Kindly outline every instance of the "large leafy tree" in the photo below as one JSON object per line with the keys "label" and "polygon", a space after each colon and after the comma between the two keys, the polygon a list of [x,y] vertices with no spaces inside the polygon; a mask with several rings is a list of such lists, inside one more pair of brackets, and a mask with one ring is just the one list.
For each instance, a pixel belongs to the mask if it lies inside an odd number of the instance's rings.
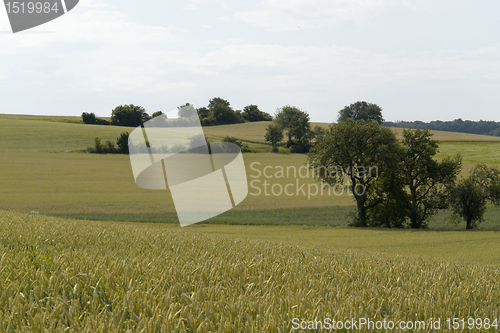
{"label": "large leafy tree", "polygon": [[497,206],[500,206],[500,171],[495,168],[490,168],[483,164],[477,164],[471,171],[469,176],[459,181],[451,191],[450,201],[453,212],[456,217],[462,218],[466,223],[466,230],[471,230],[475,226],[484,220],[484,214],[486,210],[486,204],[488,200]]}
{"label": "large leafy tree", "polygon": [[144,108],[140,106],[132,104],[127,105],[121,105],[112,110],[111,121],[112,125],[125,126],[136,127],[142,125],[149,117]]}
{"label": "large leafy tree", "polygon": [[375,104],[364,102],[366,101],[359,101],[357,102],[345,107],[339,111],[338,121],[340,122],[348,119],[355,120],[368,121],[372,121],[378,124],[383,124],[384,120],[382,116],[382,108]]}
{"label": "large leafy tree", "polygon": [[383,198],[379,195],[382,188],[378,181],[379,173],[394,173],[394,163],[397,150],[397,141],[394,133],[388,128],[382,127],[374,122],[365,122],[357,120],[348,119],[332,125],[328,133],[317,138],[316,144],[310,151],[308,160],[310,165],[314,170],[317,177],[325,183],[330,185],[345,184],[346,178],[350,181],[350,189],[357,205],[357,217],[355,225],[363,227],[368,225],[368,219],[367,212],[371,209],[384,202]]}
{"label": "large leafy tree", "polygon": [[454,185],[457,176],[461,168],[461,160],[459,156],[452,158],[446,158],[440,162],[433,159],[437,152],[438,145],[437,141],[431,139],[432,134],[427,130],[418,130],[404,130],[402,143],[403,147],[402,162],[400,172],[409,191],[411,204],[410,221],[411,228],[423,228],[427,227],[427,221],[435,213],[437,209],[443,207],[445,203],[446,192],[450,187]]}
{"label": "large leafy tree", "polygon": [[309,115],[305,112],[294,106],[287,105],[278,109],[275,115],[275,120],[286,132],[288,139],[287,146],[293,145],[294,141],[300,143],[304,142],[307,138],[310,132]]}
{"label": "large leafy tree", "polygon": [[219,104],[229,107],[230,105],[229,101],[226,100],[222,98],[218,97],[215,97],[211,99],[208,104],[208,109],[210,109],[216,105]]}

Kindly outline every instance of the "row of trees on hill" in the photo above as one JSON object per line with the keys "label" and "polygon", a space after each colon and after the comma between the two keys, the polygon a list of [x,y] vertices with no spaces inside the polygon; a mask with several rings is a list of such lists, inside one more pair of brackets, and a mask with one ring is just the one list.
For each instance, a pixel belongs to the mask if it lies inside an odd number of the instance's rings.
{"label": "row of trees on hill", "polygon": [[153,118],[163,114],[163,112],[159,111],[155,112],[150,116],[143,107],[132,104],[127,105],[122,105],[118,106],[112,110],[111,117],[111,121],[101,118],[97,118],[94,113],[82,112],[82,119],[85,124],[110,125],[121,126],[136,127]]}
{"label": "row of trees on hill", "polygon": [[466,133],[497,136],[500,136],[500,122],[490,121],[474,121],[466,120],[464,121],[460,118],[450,121],[432,121],[428,123],[420,121],[408,122],[410,121],[385,122],[383,126],[391,127],[410,128],[417,129],[415,128],[434,130]]}
{"label": "row of trees on hill", "polygon": [[257,105],[248,105],[243,108],[243,111],[239,110],[233,110],[228,101],[219,97],[216,97],[211,99],[206,107],[202,107],[197,109],[202,126],[209,126],[231,124],[248,122],[267,121],[272,121],[272,116],[269,114],[260,110]]}
{"label": "row of trees on hill", "polygon": [[469,177],[457,182],[457,177],[461,168],[461,158],[458,156],[437,161],[435,157],[438,146],[437,141],[431,139],[432,135],[428,129],[403,130],[403,139],[398,141],[394,133],[389,128],[383,127],[382,109],[375,104],[359,102],[346,107],[339,112],[338,122],[333,124],[325,134],[317,136],[316,141],[308,156],[309,166],[313,168],[319,180],[331,186],[348,182],[357,206],[357,215],[352,225],[363,227],[372,226],[426,228],[430,217],[442,208],[451,207],[456,216],[465,219],[468,230],[482,221],[487,200],[500,205],[500,171],[481,165],[476,166]]}
{"label": "row of trees on hill", "polygon": [[[265,121],[271,121],[272,117],[267,113],[260,110],[258,106],[253,104],[245,106],[242,110],[233,110],[227,100],[219,97],[215,97],[210,100],[207,106],[197,109],[199,118],[202,125],[206,126],[232,124],[248,122]],[[122,105],[118,106],[112,110],[110,121],[101,118],[97,118],[94,113],[82,112],[82,121],[86,124],[110,125],[136,127],[153,118],[163,114],[162,110],[149,115],[143,107],[132,104],[128,105]],[[187,106],[191,103],[187,103],[179,108],[181,111],[183,106]]]}

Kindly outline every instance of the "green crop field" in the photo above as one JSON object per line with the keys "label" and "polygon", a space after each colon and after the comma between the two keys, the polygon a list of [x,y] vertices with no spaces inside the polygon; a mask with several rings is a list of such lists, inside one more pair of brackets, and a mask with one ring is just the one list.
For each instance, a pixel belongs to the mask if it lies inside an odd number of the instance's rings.
{"label": "green crop field", "polygon": [[11,150],[24,151],[22,150],[37,151],[64,152],[69,151],[82,151],[93,145],[93,137],[100,136],[104,143],[107,139],[115,142],[119,134],[124,131],[131,131],[133,128],[110,126],[90,125],[71,123],[66,123],[51,121],[44,121],[32,119],[18,119],[14,118],[0,117],[0,150]]}
{"label": "green crop field", "polygon": [[[114,141],[120,133],[131,128],[78,124],[79,117],[55,117],[0,115],[0,331],[95,332],[292,332],[293,320],[368,318],[375,320],[429,321],[440,317],[442,331],[447,318],[499,318],[500,293],[498,277],[500,268],[500,209],[489,206],[484,221],[476,231],[464,232],[464,225],[449,223],[449,212],[443,210],[429,224],[430,230],[355,229],[346,226],[355,210],[351,196],[322,189],[305,165],[306,156],[296,154],[244,153],[250,195],[234,209],[202,223],[184,228],[179,227],[170,191],[166,190],[144,190],[135,185],[128,156],[83,153],[95,136]],[[500,165],[500,138],[435,131],[434,139],[440,140],[438,159],[460,153],[464,159],[463,176],[478,162]],[[267,122],[203,128],[210,140],[217,141],[226,136],[233,136],[260,147],[269,147],[262,142]]]}
{"label": "green crop field", "polygon": [[[287,227],[269,232],[269,227],[252,227],[250,237],[240,229],[228,236],[209,226],[184,229],[163,224],[134,224],[57,219],[34,215],[0,212],[1,247],[0,274],[0,327],[2,331],[181,332],[289,332],[302,321],[333,319],[368,318],[373,321],[393,321],[397,325],[404,320],[431,332],[430,321],[440,319],[442,328],[446,328],[446,318],[481,318],[481,327],[495,325],[500,315],[500,289],[498,261],[499,240],[497,233],[445,234],[423,236],[424,232],[391,232],[325,229],[311,231]],[[431,246],[444,260],[427,257]],[[405,248],[409,255],[397,255],[398,248]],[[356,245],[342,238],[359,239]],[[369,332],[374,330],[362,326],[358,331]],[[277,243],[278,239],[288,239],[285,243]],[[482,245],[467,249],[472,243]]]}

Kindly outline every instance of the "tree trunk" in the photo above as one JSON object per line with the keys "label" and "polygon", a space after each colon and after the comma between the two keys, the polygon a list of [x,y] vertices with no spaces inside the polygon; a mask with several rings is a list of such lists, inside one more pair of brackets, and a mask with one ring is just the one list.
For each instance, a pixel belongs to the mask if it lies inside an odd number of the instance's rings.
{"label": "tree trunk", "polygon": [[471,230],[472,228],[472,219],[469,217],[467,217],[467,221],[466,230]]}
{"label": "tree trunk", "polygon": [[366,227],[367,226],[366,215],[366,208],[364,204],[364,201],[361,197],[357,197],[356,199],[357,203],[358,215],[358,226],[362,227]]}
{"label": "tree trunk", "polygon": [[410,190],[411,194],[412,208],[410,216],[411,226],[411,228],[415,228],[416,229],[420,227],[418,221],[417,210],[416,193],[416,189],[413,187],[411,187]]}

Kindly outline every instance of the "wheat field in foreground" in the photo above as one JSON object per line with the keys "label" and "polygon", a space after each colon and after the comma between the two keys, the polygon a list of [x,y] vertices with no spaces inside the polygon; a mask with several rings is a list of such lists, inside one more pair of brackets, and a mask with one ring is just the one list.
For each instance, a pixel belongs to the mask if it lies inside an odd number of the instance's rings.
{"label": "wheat field in foreground", "polygon": [[258,241],[232,239],[152,225],[138,225],[70,220],[0,211],[0,331],[68,332],[291,332],[293,318],[308,320],[332,318],[339,320],[364,317],[376,320],[425,320],[455,317],[498,318],[500,305],[499,268],[457,264],[391,255],[362,253],[346,250],[316,249]]}

